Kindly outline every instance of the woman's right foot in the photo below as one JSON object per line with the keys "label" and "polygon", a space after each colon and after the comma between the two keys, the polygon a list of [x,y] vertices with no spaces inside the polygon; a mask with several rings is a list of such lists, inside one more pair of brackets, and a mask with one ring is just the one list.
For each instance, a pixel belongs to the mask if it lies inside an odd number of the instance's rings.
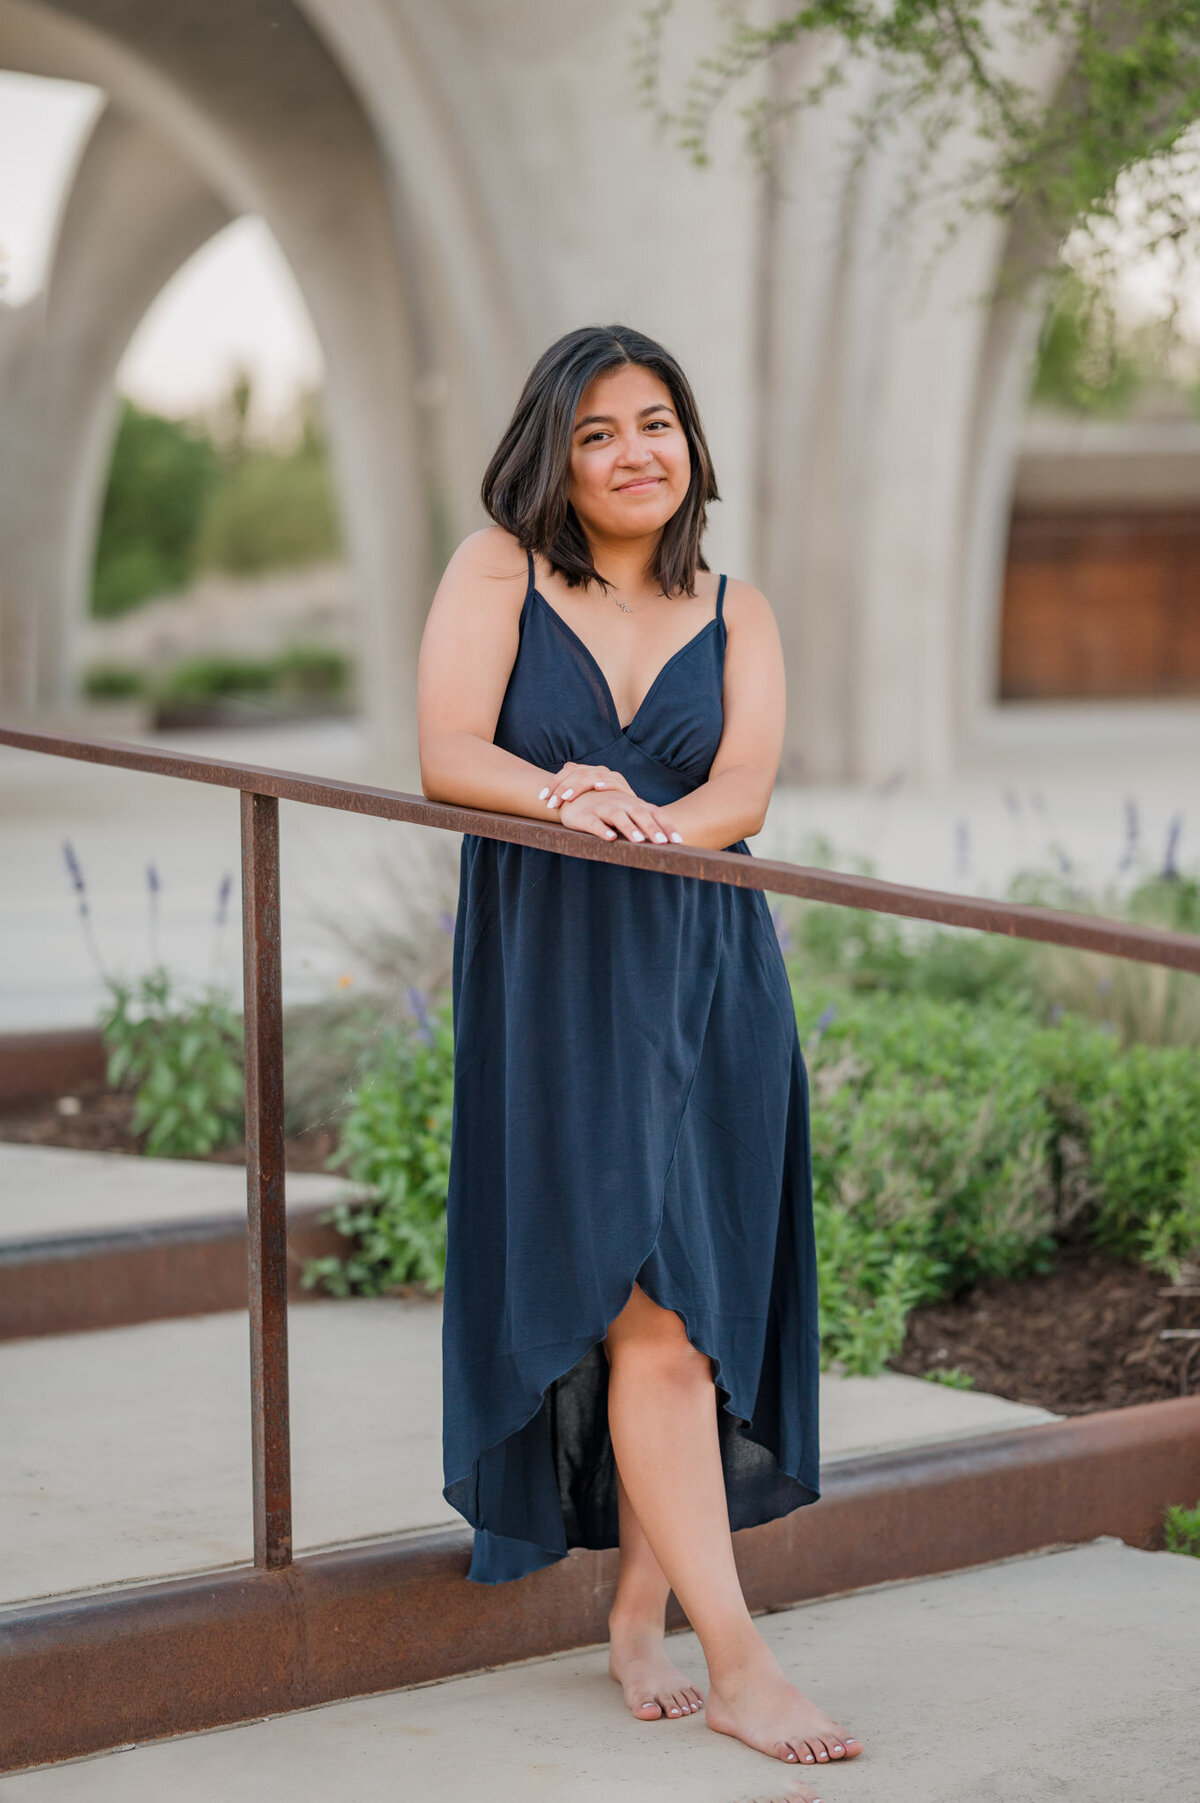
{"label": "woman's right foot", "polygon": [[627,1706],[637,1719],[649,1721],[668,1717],[680,1719],[698,1711],[703,1705],[702,1694],[667,1657],[662,1633],[647,1629],[622,1630],[610,1626],[609,1675],[621,1685]]}
{"label": "woman's right foot", "polygon": [[759,1652],[717,1682],[711,1680],[706,1708],[708,1727],[740,1739],[757,1750],[788,1763],[823,1764],[856,1757],[864,1750],[859,1742],[787,1680],[764,1641]]}

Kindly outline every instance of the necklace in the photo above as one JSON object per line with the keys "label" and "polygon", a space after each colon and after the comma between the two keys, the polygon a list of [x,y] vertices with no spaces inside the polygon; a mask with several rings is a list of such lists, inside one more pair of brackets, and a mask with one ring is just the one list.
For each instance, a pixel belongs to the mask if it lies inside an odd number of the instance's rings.
{"label": "necklace", "polygon": [[655,595],[639,607],[631,608],[614,596],[610,596],[616,606],[622,610],[625,614],[635,614],[643,610],[654,602],[663,597],[660,595]]}

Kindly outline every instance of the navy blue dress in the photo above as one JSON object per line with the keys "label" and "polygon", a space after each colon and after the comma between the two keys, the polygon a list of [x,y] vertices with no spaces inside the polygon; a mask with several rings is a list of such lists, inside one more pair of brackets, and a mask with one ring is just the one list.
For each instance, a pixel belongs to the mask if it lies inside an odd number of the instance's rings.
{"label": "navy blue dress", "polygon": [[[492,1583],[518,1578],[564,1557],[570,1548],[618,1545],[616,1474],[607,1421],[607,1362],[600,1341],[638,1283],[650,1298],[681,1317],[690,1341],[714,1361],[723,1466],[732,1528],[756,1526],[818,1497],[818,1330],[807,1079],[785,967],[764,893],[683,876],[620,867],[464,834],[453,956],[454,1080],[443,1339],[444,1496],[476,1528],[470,1578]],[[705,782],[723,732],[724,576],[714,618],[668,660],[624,730],[603,672],[586,646],[536,588],[532,556],[518,646],[493,741],[550,773],[568,761],[602,763],[622,772],[640,798],[665,807]]]}

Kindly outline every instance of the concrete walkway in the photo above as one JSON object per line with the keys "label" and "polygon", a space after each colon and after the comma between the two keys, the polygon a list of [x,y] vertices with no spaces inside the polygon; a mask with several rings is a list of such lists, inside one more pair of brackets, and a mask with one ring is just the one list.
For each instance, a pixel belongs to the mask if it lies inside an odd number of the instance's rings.
{"label": "concrete walkway", "polygon": [[[246,1212],[247,1179],[244,1166],[198,1160],[157,1158],[0,1142],[0,1243],[203,1220],[242,1220]],[[361,1191],[336,1173],[287,1173],[285,1186],[288,1209],[324,1207]]]}
{"label": "concrete walkway", "polygon": [[[0,1344],[0,1603],[241,1562],[251,1557],[247,1316],[240,1312]],[[289,1313],[296,1546],[305,1549],[461,1521],[441,1498],[440,1303],[416,1301],[306,1301]],[[823,1377],[822,1430],[824,1464],[876,1450],[986,1433],[1053,1419],[1041,1410],[889,1373],[878,1379]]]}
{"label": "concrete walkway", "polygon": [[[1197,1803],[1195,1678],[1200,1614],[1200,1560],[1139,1552],[1107,1542],[802,1606],[763,1617],[763,1630],[783,1664],[868,1748],[859,1759],[814,1773],[814,1794],[836,1803]],[[3,1781],[6,1803],[246,1803],[279,1798],[291,1803],[442,1803],[463,1797],[513,1803],[745,1803],[796,1791],[791,1769],[706,1730],[703,1717],[639,1724],[625,1712],[601,1652],[593,1650],[13,1776]],[[692,1635],[675,1638],[672,1652],[687,1673],[702,1682],[703,1662]]]}

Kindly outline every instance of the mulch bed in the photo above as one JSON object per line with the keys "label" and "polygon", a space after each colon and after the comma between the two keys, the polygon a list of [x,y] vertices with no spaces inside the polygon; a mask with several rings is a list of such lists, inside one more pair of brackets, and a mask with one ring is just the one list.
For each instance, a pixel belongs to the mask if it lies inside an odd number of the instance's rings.
{"label": "mulch bed", "polygon": [[[1161,1341],[1162,1328],[1200,1327],[1200,1299],[1165,1295],[1168,1279],[1141,1266],[1125,1265],[1088,1248],[1067,1247],[1053,1273],[1035,1278],[984,1281],[956,1300],[918,1309],[910,1318],[903,1350],[891,1363],[896,1371],[923,1377],[931,1370],[956,1368],[971,1375],[976,1389],[1070,1415],[1158,1400],[1200,1390],[1200,1341]],[[79,1113],[63,1115],[54,1100],[0,1109],[0,1140],[129,1153],[143,1150],[131,1127],[133,1097],[96,1086],[78,1088]],[[337,1143],[337,1127],[322,1125],[285,1142],[286,1169],[322,1172]],[[239,1143],[211,1155],[213,1162],[244,1163],[245,1147]]]}
{"label": "mulch bed", "polygon": [[1200,1298],[1165,1295],[1170,1280],[1144,1267],[1120,1263],[1092,1249],[1065,1248],[1051,1274],[1021,1279],[986,1279],[956,1301],[920,1308],[910,1317],[905,1343],[891,1368],[914,1376],[955,1366],[975,1379],[974,1388],[1069,1416],[1200,1392],[1200,1341],[1163,1341],[1158,1336],[1163,1328],[1200,1328]]}
{"label": "mulch bed", "polygon": [[[62,1114],[55,1099],[17,1105],[0,1105],[0,1141],[132,1154],[144,1152],[144,1141],[131,1130],[135,1099],[130,1093],[112,1092],[99,1085],[79,1086],[74,1093],[80,1105],[78,1114]],[[318,1126],[285,1141],[285,1169],[295,1172],[327,1172],[326,1160],[336,1150],[339,1135],[335,1126]],[[208,1154],[208,1162],[244,1164],[247,1153],[243,1141]]]}

